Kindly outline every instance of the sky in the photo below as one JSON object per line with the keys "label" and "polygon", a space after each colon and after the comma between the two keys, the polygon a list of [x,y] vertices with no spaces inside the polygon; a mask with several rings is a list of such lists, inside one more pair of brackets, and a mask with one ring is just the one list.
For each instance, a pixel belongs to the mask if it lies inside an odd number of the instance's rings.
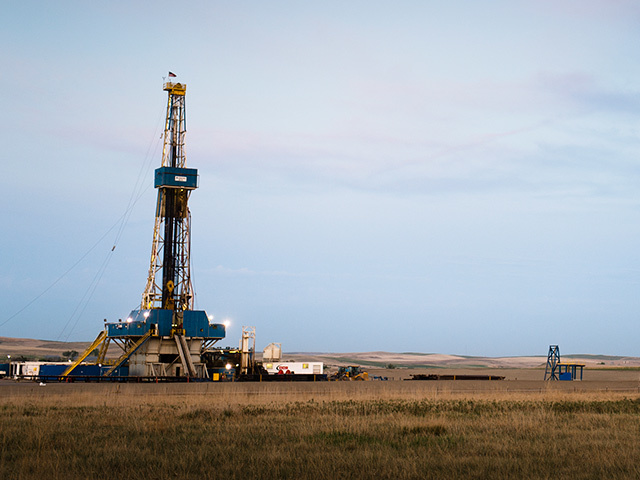
{"label": "sky", "polygon": [[192,270],[197,308],[231,323],[225,345],[237,345],[243,325],[256,327],[256,349],[278,341],[287,352],[342,352],[373,351],[443,353],[476,356],[545,355],[550,344],[559,344],[561,352],[640,356],[640,254],[637,241],[640,236],[640,3],[630,0],[363,1],[275,1],[107,2],[6,0],[0,21],[3,109],[0,126],[3,155],[0,255],[0,336],[76,341],[91,341],[107,321],[117,321],[139,306],[149,267],[156,195],[152,173],[161,163],[161,131],[167,96],[161,85],[170,70],[187,86],[187,167],[199,169],[201,187],[192,194]]}

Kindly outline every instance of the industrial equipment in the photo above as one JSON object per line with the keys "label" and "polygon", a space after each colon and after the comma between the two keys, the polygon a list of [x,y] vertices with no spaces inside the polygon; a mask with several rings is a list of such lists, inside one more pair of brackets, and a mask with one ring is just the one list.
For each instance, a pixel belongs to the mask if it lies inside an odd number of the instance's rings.
{"label": "industrial equipment", "polygon": [[[160,381],[190,380],[273,381],[317,381],[326,380],[321,363],[299,368],[300,372],[288,371],[290,375],[271,375],[255,358],[255,327],[243,327],[240,345],[238,349],[214,347],[217,342],[225,337],[225,325],[214,323],[204,310],[194,310],[194,298],[190,272],[191,215],[187,204],[192,191],[198,188],[198,173],[196,169],[186,167],[184,144],[186,129],[186,85],[172,81],[175,75],[170,75],[170,80],[162,85],[168,95],[161,166],[155,170],[154,184],[158,191],[149,271],[140,307],[132,311],[125,321],[107,323],[90,346],[73,363],[60,365],[41,365],[21,375],[33,379],[77,381],[126,380],[130,379]],[[107,361],[107,353],[111,344],[120,348],[118,359]],[[271,344],[271,359],[280,358],[281,349],[279,344]],[[85,361],[98,351],[97,356],[90,362]],[[367,378],[365,372],[357,377]]]}
{"label": "industrial equipment", "polygon": [[264,349],[262,362],[257,361],[255,357],[255,327],[249,327],[243,326],[239,349],[225,348],[214,348],[207,350],[204,355],[212,380],[253,381],[324,381],[328,378],[323,372],[323,362],[281,362],[281,343],[271,343]]}
{"label": "industrial equipment", "polygon": [[550,345],[548,355],[544,380],[547,381],[553,381],[557,380],[564,381],[583,380],[583,370],[586,365],[572,362],[561,362],[559,349],[559,345]]}
{"label": "industrial equipment", "polygon": [[330,380],[353,381],[365,381],[369,380],[368,372],[362,370],[361,366],[340,366],[338,372],[337,372],[331,376]]}
{"label": "industrial equipment", "polygon": [[557,364],[560,363],[559,345],[550,345],[546,364],[544,380],[547,381],[558,380],[557,369]]}
{"label": "industrial equipment", "polygon": [[252,371],[255,363],[255,327],[249,327],[243,326],[242,331],[242,335],[240,343],[240,373],[245,375]]}
{"label": "industrial equipment", "polygon": [[235,380],[242,376],[246,377],[254,375],[267,375],[268,373],[262,368],[262,364],[255,361],[255,327],[243,326],[241,339],[239,348],[208,348],[203,353],[203,358],[206,364],[207,369],[210,373],[213,380]]}
{"label": "industrial equipment", "polygon": [[[203,354],[225,336],[225,325],[211,322],[205,311],[195,310],[190,270],[191,216],[188,206],[188,200],[193,190],[198,189],[198,170],[187,167],[184,146],[186,127],[186,84],[176,83],[171,79],[162,85],[168,96],[163,137],[164,141],[161,166],[155,170],[154,182],[158,192],[149,272],[140,307],[132,311],[124,322],[105,323],[105,328],[88,349],[61,374],[63,378],[70,376],[95,348],[100,351],[94,364],[100,365],[100,376],[107,377],[114,375],[144,378],[166,378],[171,377],[201,379],[210,378]],[[105,356],[111,343],[118,346],[121,354],[116,361],[107,366]]]}
{"label": "industrial equipment", "polygon": [[282,357],[282,348],[280,343],[271,343],[263,349],[263,358],[262,356],[263,363],[268,363],[279,362]]}

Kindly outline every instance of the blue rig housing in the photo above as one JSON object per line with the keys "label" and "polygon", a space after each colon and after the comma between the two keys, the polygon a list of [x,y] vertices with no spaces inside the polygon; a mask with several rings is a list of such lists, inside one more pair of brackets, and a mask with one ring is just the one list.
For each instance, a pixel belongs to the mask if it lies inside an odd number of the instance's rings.
{"label": "blue rig housing", "polygon": [[[150,309],[148,310],[133,310],[125,322],[107,323],[107,336],[113,338],[136,336],[143,336],[151,329],[152,325],[157,325],[156,334],[160,336],[170,336],[174,327],[174,311],[163,309]],[[206,339],[225,339],[226,331],[225,325],[210,323],[206,311],[196,310],[187,310],[182,313],[182,324],[183,334],[187,337]]]}
{"label": "blue rig housing", "polygon": [[198,188],[198,176],[197,169],[189,168],[167,167],[160,167],[155,170],[155,188],[163,187],[188,189],[192,190]]}

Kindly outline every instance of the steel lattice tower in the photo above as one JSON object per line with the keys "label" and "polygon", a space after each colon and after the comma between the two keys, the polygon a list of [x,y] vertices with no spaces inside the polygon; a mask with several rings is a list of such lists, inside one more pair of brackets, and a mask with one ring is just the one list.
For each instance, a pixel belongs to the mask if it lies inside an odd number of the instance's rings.
{"label": "steel lattice tower", "polygon": [[547,381],[559,380],[557,368],[560,361],[559,345],[550,345],[548,355],[546,367],[545,372],[544,380]]}
{"label": "steel lattice tower", "polygon": [[164,142],[161,168],[156,170],[155,183],[158,192],[150,267],[146,287],[142,298],[141,309],[162,309],[180,311],[193,309],[193,297],[190,273],[190,213],[188,207],[188,201],[191,191],[197,187],[197,170],[185,168],[186,160],[184,141],[186,130],[186,106],[185,102],[186,84],[166,82],[163,89],[168,92],[168,98],[163,138]]}
{"label": "steel lattice tower", "polygon": [[[147,282],[140,308],[132,311],[124,322],[105,323],[105,328],[87,350],[63,372],[62,377],[72,376],[76,368],[98,347],[99,353],[95,363],[99,366],[99,376],[136,377],[149,379],[186,377],[203,379],[210,378],[206,363],[205,355],[210,347],[225,336],[225,325],[214,323],[204,310],[193,310],[193,292],[190,274],[190,215],[188,204],[190,193],[198,187],[198,169],[187,168],[184,144],[186,129],[185,84],[170,81],[163,84],[163,88],[168,94],[166,117],[163,136],[164,142],[161,167],[155,170],[155,186],[158,190],[150,265]],[[110,344],[116,344],[122,352],[117,360],[106,362],[106,355]]]}

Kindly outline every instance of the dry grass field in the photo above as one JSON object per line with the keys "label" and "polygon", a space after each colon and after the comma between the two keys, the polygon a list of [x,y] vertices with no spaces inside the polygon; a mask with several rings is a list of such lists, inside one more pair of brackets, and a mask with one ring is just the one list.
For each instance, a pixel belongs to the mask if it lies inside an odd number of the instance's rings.
{"label": "dry grass field", "polygon": [[562,478],[640,478],[640,397],[636,371],[634,379],[618,380],[606,375],[595,381],[545,383],[539,380],[510,380],[499,382],[408,382],[404,381],[285,384],[50,384],[43,386],[29,382],[0,381],[0,479],[48,479],[93,478],[154,479],[196,478],[229,479],[283,479]]}

